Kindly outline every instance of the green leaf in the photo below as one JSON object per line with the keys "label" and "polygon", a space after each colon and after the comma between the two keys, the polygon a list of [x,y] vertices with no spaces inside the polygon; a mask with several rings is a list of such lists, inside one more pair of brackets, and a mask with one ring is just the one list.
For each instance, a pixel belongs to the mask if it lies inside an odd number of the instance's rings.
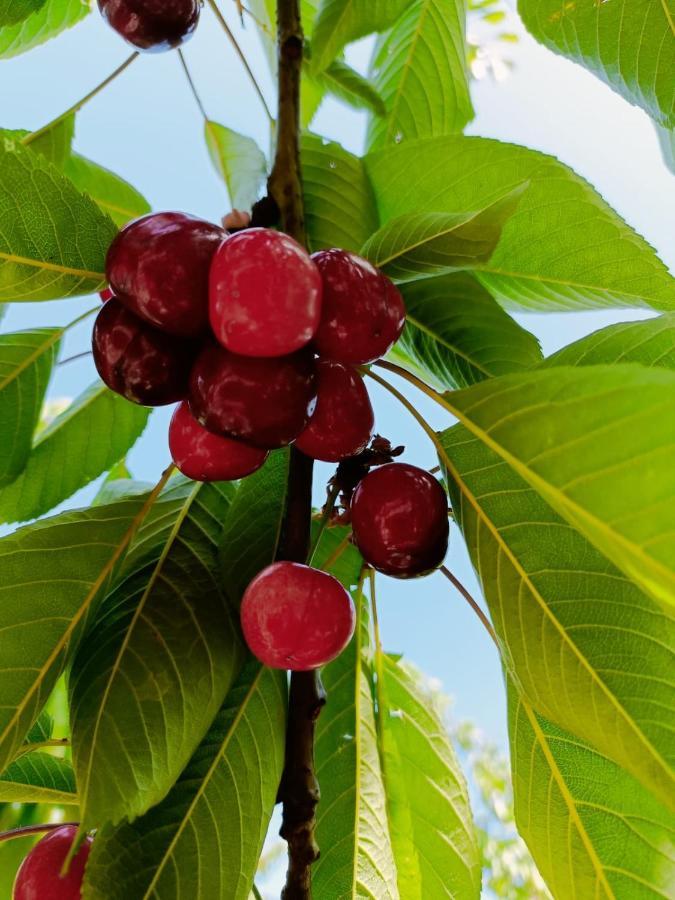
{"label": "green leaf", "polygon": [[557,897],[634,898],[670,897],[675,878],[675,864],[672,853],[675,836],[672,815],[633,778],[605,756],[571,734],[563,731],[536,713],[518,697],[513,685],[509,683],[509,721],[516,823],[553,895]]}
{"label": "green leaf", "polygon": [[430,698],[421,687],[419,677],[403,664],[382,655],[381,675],[382,681],[378,688],[381,727],[380,748],[392,845],[397,869],[401,900],[424,900],[431,897],[464,900],[481,897],[481,861],[465,781],[449,738]]}
{"label": "green leaf", "polygon": [[378,752],[370,669],[366,657],[368,642],[368,613],[366,603],[361,592],[357,599],[358,622],[355,636],[346,650],[323,670],[322,679],[330,699],[316,725],[316,754],[317,778],[321,786],[321,800],[317,812],[317,840],[322,853],[313,870],[313,889],[316,897],[375,897],[379,900],[399,900],[394,859],[388,831],[385,794]]}
{"label": "green leaf", "polygon": [[205,138],[211,160],[216,170],[226,184],[231,204],[235,209],[250,210],[254,202],[258,199],[267,174],[267,164],[265,156],[253,139],[217,123],[207,120],[205,124]]}
{"label": "green leaf", "polygon": [[649,245],[629,228],[585,181],[554,159],[536,151],[483,138],[458,136],[404,142],[383,152],[370,154],[364,160],[376,194],[381,222],[411,213],[480,210],[527,180],[531,183],[505,227],[491,260],[477,268],[477,276],[495,298],[520,308],[541,310],[620,306],[651,306],[661,309],[675,309],[675,282]]}
{"label": "green leaf", "polygon": [[599,3],[588,1],[563,5],[557,0],[519,0],[518,9],[525,25],[536,39],[555,52],[583,65],[631,103],[644,109],[656,122],[671,127],[675,124],[675,95],[673,91],[673,74],[675,70],[675,20],[670,0],[637,3],[626,0]]}
{"label": "green leaf", "polygon": [[0,0],[0,27],[8,25],[13,25],[24,20],[39,10],[46,0]]}
{"label": "green leaf", "polygon": [[107,249],[117,229],[110,219],[102,214],[91,199],[77,192],[70,181],[42,156],[22,147],[13,137],[5,135],[0,141],[0,300],[47,300],[97,291],[104,285],[104,262]]}
{"label": "green leaf", "polygon": [[24,749],[27,745],[44,743],[52,738],[54,724],[54,720],[52,716],[47,710],[43,710],[35,722],[26,736]]}
{"label": "green leaf", "polygon": [[503,228],[515,211],[528,184],[517,187],[498,199],[479,209],[456,213],[429,212],[407,214],[390,220],[365,243],[361,252],[393,279],[399,281],[413,280],[421,275],[436,275],[461,268],[471,268],[490,259],[499,241]]}
{"label": "green leaf", "polygon": [[332,62],[323,73],[318,76],[329,92],[350,106],[356,109],[368,109],[377,116],[384,116],[386,112],[385,104],[374,84],[342,60],[338,59]]}
{"label": "green leaf", "polygon": [[23,756],[10,764],[0,776],[0,802],[15,803],[39,803],[69,805],[77,805],[77,794],[73,770],[69,761],[41,752],[33,752]]}
{"label": "green leaf", "polygon": [[134,500],[109,506],[71,512],[24,527],[0,540],[0,565],[3,575],[0,591],[0,658],[3,662],[0,682],[0,771],[11,761],[48,698],[63,667],[65,653],[130,540],[135,526],[145,512],[142,501]]}
{"label": "green leaf", "polygon": [[399,143],[402,139],[423,138],[461,132],[474,115],[469,91],[465,34],[466,16],[464,0],[413,0],[391,30],[381,42],[374,60],[375,85],[384,99],[387,110],[386,118],[371,119],[367,143],[369,150]]}
{"label": "green leaf", "polygon": [[312,35],[312,54],[311,65],[314,72],[322,71],[338,56],[346,44],[372,33],[384,31],[394,23],[407,7],[405,0],[321,0]]}
{"label": "green leaf", "polygon": [[366,240],[379,227],[374,194],[364,167],[363,161],[334,142],[330,142],[316,136],[304,134],[301,142],[306,223],[312,250],[338,247],[357,252]]}
{"label": "green leaf", "polygon": [[83,487],[122,458],[141,435],[146,425],[150,410],[129,402],[97,382],[82,394],[38,436],[24,471],[14,482],[0,491],[0,522],[24,521],[42,515]]}
{"label": "green leaf", "polygon": [[[452,507],[480,580],[508,672],[516,679],[519,691],[543,715],[587,741],[629,771],[668,804],[675,800],[675,757],[670,728],[675,701],[673,678],[675,647],[675,621],[627,579],[573,527],[563,520],[521,476],[466,428],[458,425],[442,433]],[[558,446],[552,419],[560,420],[572,437],[576,423],[584,430],[583,413],[573,407],[568,411],[539,397],[550,418],[533,424],[502,399],[499,412],[528,442],[528,451],[537,457],[542,441]],[[597,448],[617,444],[609,428],[605,436],[589,431]],[[559,379],[557,397],[568,398],[574,395],[568,379]],[[582,462],[594,454],[582,445],[567,455]],[[538,371],[539,384],[572,370]],[[640,497],[620,482],[612,490],[622,497]],[[593,407],[603,411],[609,400],[597,393]],[[588,368],[577,371],[591,381],[598,370]],[[494,420],[489,435],[498,435],[502,426]],[[515,379],[510,377],[492,381],[495,386]]]}
{"label": "green leaf", "polygon": [[664,163],[671,172],[675,175],[675,127],[668,129],[657,126],[656,129]]}
{"label": "green leaf", "polygon": [[72,153],[65,162],[64,173],[77,189],[92,199],[99,209],[108,215],[116,225],[121,227],[129,221],[150,212],[151,208],[146,199],[133,187],[114,173],[76,153]]}
{"label": "green leaf", "polygon": [[31,331],[18,332],[0,336],[0,432],[3,436],[0,446],[0,487],[10,484],[24,469],[30,454],[32,441],[52,369],[55,362],[63,329],[53,328],[44,328]]}
{"label": "green leaf", "polygon": [[162,803],[131,824],[125,822],[116,828],[105,826],[98,834],[87,866],[83,895],[84,900],[179,900],[185,898],[216,900],[248,900],[280,780],[284,755],[286,689],[284,673],[267,669],[252,661],[243,671],[207,735],[173,789]]}
{"label": "green leaf", "polygon": [[616,324],[599,330],[563,348],[545,360],[543,366],[591,365],[628,362],[634,362],[649,367],[661,367],[675,370],[675,314],[666,314],[644,321]]}
{"label": "green leaf", "polygon": [[126,818],[132,820],[165,797],[205,735],[244,661],[239,631],[221,590],[217,551],[223,520],[235,490],[229,485],[204,485],[188,481],[162,496],[161,516],[152,517],[136,539],[144,548],[140,561],[131,551],[73,663],[69,681],[74,768],[77,773],[83,828],[91,828]]}
{"label": "green leaf", "polygon": [[25,52],[41,44],[65,30],[73,26],[88,15],[91,7],[85,0],[47,0],[40,8],[21,22],[0,28],[0,58],[10,58]]}
{"label": "green leaf", "polygon": [[[43,155],[58,168],[62,169],[70,156],[75,130],[75,115],[71,114],[58,122],[48,130],[26,144],[33,152],[37,152]],[[31,133],[27,132],[26,136]]]}
{"label": "green leaf", "polygon": [[452,388],[469,386],[491,376],[529,369],[541,360],[541,352],[536,338],[516,323],[469,273],[459,272],[400,285],[406,307],[406,325],[399,344],[416,365],[443,387]]}

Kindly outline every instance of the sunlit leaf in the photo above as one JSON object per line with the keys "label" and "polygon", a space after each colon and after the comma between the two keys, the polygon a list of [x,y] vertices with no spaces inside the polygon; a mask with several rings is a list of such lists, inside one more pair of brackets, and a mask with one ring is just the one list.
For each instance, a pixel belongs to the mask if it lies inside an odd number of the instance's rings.
{"label": "sunlit leaf", "polygon": [[543,366],[578,365],[594,365],[611,363],[634,362],[650,367],[655,366],[675,370],[675,314],[666,314],[646,321],[623,323],[612,325],[594,332],[563,348],[545,360]]}
{"label": "sunlit leaf", "polygon": [[204,134],[211,159],[216,170],[226,184],[232,207],[241,210],[249,210],[260,195],[267,171],[267,164],[265,156],[253,139],[212,121],[206,121]]}
{"label": "sunlit leaf", "polygon": [[374,84],[342,60],[335,60],[318,76],[328,91],[344,102],[357,109],[368,109],[377,116],[382,116],[386,114],[386,108],[383,100]]}
{"label": "sunlit leaf", "polygon": [[336,59],[346,44],[371,33],[385,30],[393,24],[408,6],[405,0],[321,0],[312,33],[312,58],[311,63],[313,71],[321,71]]}
{"label": "sunlit leaf", "polygon": [[76,153],[71,153],[64,165],[64,173],[77,189],[90,197],[101,210],[109,216],[116,225],[122,226],[130,220],[150,212],[151,207],[145,198],[133,187],[114,173]]}
{"label": "sunlit leaf", "polygon": [[85,0],[48,0],[34,13],[18,23],[0,28],[0,58],[9,58],[25,52],[41,44],[77,23],[89,14],[91,7]]}
{"label": "sunlit leaf", "polygon": [[24,20],[39,10],[46,0],[0,0],[0,27],[8,25],[13,25]]}

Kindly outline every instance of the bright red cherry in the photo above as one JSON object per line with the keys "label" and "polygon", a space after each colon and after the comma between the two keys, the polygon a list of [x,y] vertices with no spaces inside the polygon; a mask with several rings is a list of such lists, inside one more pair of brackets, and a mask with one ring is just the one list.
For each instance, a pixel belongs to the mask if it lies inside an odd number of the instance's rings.
{"label": "bright red cherry", "polygon": [[114,295],[113,291],[109,287],[99,292],[100,301],[104,303],[111,299]]}
{"label": "bright red cherry", "polygon": [[188,403],[185,401],[177,407],[172,417],[169,429],[169,445],[172,458],[178,469],[187,477],[197,481],[229,481],[246,477],[261,467],[269,456],[268,451],[257,448],[240,441],[214,434],[208,431],[195,420],[189,409]]}
{"label": "bright red cherry", "polygon": [[374,425],[374,415],[367,389],[362,378],[354,368],[344,364],[320,359],[317,364],[317,399],[316,408],[307,426],[297,439],[296,447],[312,458],[328,462],[336,462],[359,453],[368,446]]}
{"label": "bright red cherry", "polygon": [[198,22],[201,6],[199,0],[98,0],[100,12],[109,25],[127,41],[138,49],[150,52],[158,52],[169,50],[182,44],[191,36]]}
{"label": "bright red cherry", "polygon": [[241,607],[241,619],[244,636],[249,647],[255,656],[266,665],[273,668],[300,671],[315,669],[326,664],[339,655],[351,639],[355,625],[355,610],[350,596],[338,580],[325,572],[292,562],[277,562],[267,567],[256,576],[245,591]]}
{"label": "bright red cherry", "polygon": [[117,299],[113,298],[105,303],[99,312],[94,326],[92,344],[94,360],[98,373],[108,387],[133,402],[149,406],[160,406],[176,402],[186,397],[190,372],[197,348],[192,342],[179,339],[153,328],[125,308]]}
{"label": "bright red cherry", "polygon": [[320,319],[322,286],[319,272],[307,253],[295,240],[285,234],[264,228],[250,228],[229,237],[220,247],[213,258],[210,280],[210,321],[212,329],[220,343],[234,353],[256,357],[276,357],[290,354],[308,344],[316,332]]}
{"label": "bright red cherry", "polygon": [[385,355],[400,336],[405,323],[405,307],[400,293],[389,279],[366,260],[344,250],[332,249],[315,253],[312,257],[321,274],[323,283],[323,296],[321,321],[314,342],[317,353],[324,358],[354,365],[369,363]]}
{"label": "bright red cherry", "polygon": [[117,234],[108,251],[106,262],[106,274],[113,293],[127,308],[159,329],[179,336],[195,336],[205,331],[208,325],[208,281],[210,264],[216,250],[227,234],[222,228],[204,220],[177,212],[165,212],[146,215],[128,224]]}
{"label": "bright red cherry", "polygon": [[85,868],[93,841],[91,837],[87,836],[72,861],[67,875],[60,877],[62,866],[77,834],[77,826],[65,825],[51,831],[34,846],[24,859],[16,875],[13,891],[13,900],[80,900]]}
{"label": "bright red cherry", "polygon": [[377,570],[394,577],[405,578],[426,574],[441,565],[447,551],[449,528],[446,496],[440,483],[427,471],[405,463],[389,463],[370,471],[359,484],[352,499],[351,515],[354,538],[365,560]]}
{"label": "bright red cherry", "polygon": [[265,449],[274,449],[291,443],[305,427],[314,408],[316,396],[315,365],[311,351],[304,349],[288,356],[272,358],[258,358],[236,355],[217,345],[206,347],[197,360],[190,379],[190,408],[197,421],[210,431],[242,440]]}

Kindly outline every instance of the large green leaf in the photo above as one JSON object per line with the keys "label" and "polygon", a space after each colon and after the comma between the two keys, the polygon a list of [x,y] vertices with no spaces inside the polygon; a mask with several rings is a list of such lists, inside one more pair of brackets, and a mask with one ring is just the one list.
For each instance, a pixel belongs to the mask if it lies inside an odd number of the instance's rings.
{"label": "large green leaf", "polygon": [[89,14],[91,6],[84,0],[48,0],[34,13],[20,22],[0,28],[0,58],[9,58],[30,50],[71,27]]}
{"label": "large green leaf", "polygon": [[644,321],[623,323],[612,325],[597,331],[563,348],[545,360],[543,366],[575,365],[593,365],[624,362],[635,362],[650,367],[662,367],[675,370],[675,314],[666,314]]}
{"label": "large green leaf", "polygon": [[385,792],[378,753],[370,667],[366,655],[368,651],[368,613],[365,598],[357,596],[358,621],[355,635],[347,649],[323,671],[322,677],[329,699],[317,723],[316,736],[316,757],[317,775],[321,789],[321,801],[317,813],[317,839],[322,854],[314,867],[313,888],[316,897],[375,897],[379,900],[399,900],[394,859],[388,829]]}
{"label": "large green leaf", "polygon": [[446,396],[447,408],[562,515],[643,590],[671,610],[675,604],[675,543],[672,538],[675,515],[675,468],[672,464],[675,441],[675,373],[662,368],[650,369],[634,364],[607,366],[550,368],[526,375],[504,376]]}
{"label": "large green leaf", "polygon": [[477,275],[496,299],[525,309],[574,309],[609,306],[652,306],[662,309],[675,309],[675,282],[649,245],[631,230],[584,180],[553,158],[532,150],[483,138],[458,136],[419,141],[403,141],[399,146],[366,156],[366,167],[374,187],[382,222],[410,213],[479,210],[526,181],[531,182],[517,208],[504,227],[499,243],[489,262],[477,268]]}
{"label": "large green leaf", "polygon": [[312,56],[311,63],[314,71],[320,71],[326,68],[340,53],[346,44],[374,32],[383,31],[390,27],[406,9],[408,4],[403,0],[321,0],[312,35]]}
{"label": "large green leaf", "polygon": [[337,143],[328,141],[313,135],[304,135],[302,139],[302,156],[305,212],[311,250],[336,247],[357,252],[378,227],[377,213],[374,195],[362,160],[348,152]]}
{"label": "large green leaf", "polygon": [[671,127],[675,125],[675,93],[673,89],[673,76],[675,72],[675,11],[671,0],[615,0],[599,3],[591,0],[562,4],[557,0],[519,0],[518,9],[525,25],[535,38],[552,50],[582,64],[630,102],[642,108],[658,123]]}
{"label": "large green leaf", "polygon": [[39,435],[22,474],[0,492],[0,522],[25,521],[45,513],[87,484],[122,458],[143,432],[149,415],[148,409],[129,402],[96,382],[78,398]]}
{"label": "large green leaf", "polygon": [[150,212],[151,207],[145,198],[132,186],[114,173],[76,153],[71,153],[65,162],[63,172],[78,190],[89,196],[100,209],[109,216],[116,225],[122,226],[130,220]]}
{"label": "large green leaf", "polygon": [[386,108],[383,100],[374,84],[342,60],[337,58],[317,77],[327,90],[345,103],[357,109],[368,109],[377,116],[382,116],[386,114]]}
{"label": "large green leaf", "polygon": [[456,213],[434,212],[410,213],[390,220],[371,237],[362,248],[362,253],[394,280],[401,281],[413,280],[421,275],[431,276],[458,269],[472,268],[489,260],[498,243],[505,224],[514,212],[526,187],[521,185],[480,209]]}
{"label": "large green leaf", "polygon": [[406,307],[406,326],[398,344],[422,370],[431,375],[437,383],[446,388],[466,387],[491,376],[529,369],[541,360],[541,352],[536,338],[516,323],[470,273],[460,272],[400,285]]}
{"label": "large green leaf", "polygon": [[216,170],[226,184],[231,204],[235,209],[250,210],[253,204],[258,198],[266,178],[267,166],[265,155],[254,140],[220,124],[206,120],[204,134],[210,157]]}
{"label": "large green leaf", "polygon": [[285,675],[251,662],[240,676],[207,735],[166,800],[131,824],[125,823],[116,828],[108,826],[99,831],[87,867],[83,895],[84,900],[181,900],[248,900],[283,767],[286,699]]}
{"label": "large green leaf", "polygon": [[[577,531],[560,517],[522,477],[478,438],[459,425],[442,433],[453,510],[478,573],[509,673],[538,712],[588,741],[625,768],[668,803],[675,803],[675,753],[670,726],[675,705],[675,621],[625,577]],[[558,443],[551,421],[530,424],[502,401],[500,411],[528,441],[528,449],[536,456],[540,440]],[[551,418],[560,417],[570,432],[577,421],[584,427],[582,411],[566,411],[541,399]],[[615,484],[612,490],[624,498],[638,498],[640,492]],[[572,395],[570,383],[562,379],[557,390],[563,399]],[[540,381],[571,370],[561,369],[536,374]],[[582,462],[591,452],[582,445],[572,456]],[[597,449],[606,446],[603,433],[593,435]],[[601,410],[609,401],[597,394],[593,403]],[[618,443],[610,429],[605,429],[607,446]],[[589,367],[578,372],[590,378],[596,373]],[[490,435],[499,434],[499,424],[492,424]]]}
{"label": "large green leaf", "polygon": [[0,300],[47,300],[97,291],[104,285],[104,264],[106,251],[116,232],[115,226],[109,217],[103,214],[91,199],[79,193],[68,179],[42,155],[22,146],[16,139],[6,136],[0,147]]}
{"label": "large green leaf", "polygon": [[184,482],[162,497],[161,510],[137,536],[144,550],[140,558],[130,555],[73,662],[69,680],[74,767],[77,773],[83,827],[90,828],[125,818],[132,820],[165,797],[209,728],[244,660],[239,631],[221,588],[217,552],[222,525],[234,489],[230,485],[204,485]]}
{"label": "large green leaf", "polygon": [[0,658],[2,665],[0,684],[0,771],[11,761],[46,701],[63,667],[65,653],[125,549],[149,502],[136,499],[113,505],[71,512],[24,527],[0,540],[0,565],[3,575],[0,591]]}
{"label": "large green leaf", "polygon": [[397,872],[401,900],[425,900],[432,897],[465,900],[481,897],[481,869],[480,856],[465,782],[449,738],[430,698],[421,687],[419,677],[403,664],[383,655],[378,671],[383,681],[378,687],[381,756],[390,831]]}
{"label": "large green leaf", "polygon": [[675,878],[675,829],[673,816],[638,782],[609,759],[570,733],[565,732],[534,712],[509,684],[509,719],[516,822],[520,833],[527,842],[540,871],[555,897],[596,898],[600,900],[647,900],[671,897]]}
{"label": "large green leaf", "polygon": [[413,0],[380,45],[374,60],[375,85],[384,99],[387,109],[387,117],[371,119],[368,135],[368,148],[373,149],[397,143],[404,139],[423,138],[460,132],[474,115],[469,92],[465,35],[466,13],[464,0]]}
{"label": "large green leaf", "polygon": [[77,805],[77,795],[72,765],[67,760],[50,755],[44,752],[37,751],[25,755],[13,762],[0,775],[0,802],[17,803],[40,803],[70,805]]}
{"label": "large green leaf", "polygon": [[24,20],[41,8],[46,0],[0,0],[0,27],[8,25],[13,25]]}
{"label": "large green leaf", "polygon": [[39,419],[40,411],[63,331],[57,328],[45,328],[32,331],[17,332],[0,336],[0,432],[3,436],[0,446],[0,487],[12,482],[21,472],[25,466],[30,453],[33,435]]}

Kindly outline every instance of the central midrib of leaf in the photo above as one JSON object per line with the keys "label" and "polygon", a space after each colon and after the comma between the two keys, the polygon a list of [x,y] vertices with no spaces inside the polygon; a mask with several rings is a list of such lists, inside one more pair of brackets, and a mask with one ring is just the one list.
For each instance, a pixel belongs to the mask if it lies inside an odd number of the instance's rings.
{"label": "central midrib of leaf", "polygon": [[4,251],[0,251],[0,259],[4,259],[5,261],[49,271],[54,271],[59,273],[94,279],[102,282],[105,278],[105,273],[97,272],[69,267],[54,263],[50,263],[43,260],[39,260],[8,253]]}
{"label": "central midrib of leaf", "polygon": [[493,373],[486,369],[482,364],[465,351],[455,346],[440,334],[433,331],[413,316],[406,312],[406,321],[438,343],[441,344],[454,354],[466,360],[470,365],[484,373],[485,377],[490,377]]}
{"label": "central midrib of leaf", "polygon": [[424,21],[428,14],[431,0],[423,0],[420,14],[404,65],[402,71],[391,112],[388,116],[389,121],[386,132],[386,140],[390,140],[392,135],[392,131],[396,121],[396,114],[403,93],[403,89],[409,73],[411,69],[411,62],[415,52],[417,44],[420,38]]}

